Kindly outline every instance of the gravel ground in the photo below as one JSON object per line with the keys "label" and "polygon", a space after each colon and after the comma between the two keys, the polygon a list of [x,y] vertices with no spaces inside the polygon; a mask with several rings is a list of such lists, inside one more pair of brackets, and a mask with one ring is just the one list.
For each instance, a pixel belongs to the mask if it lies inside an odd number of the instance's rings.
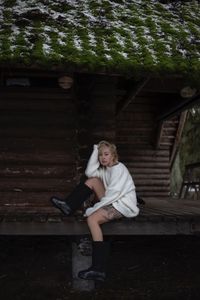
{"label": "gravel ground", "polygon": [[72,287],[71,268],[71,244],[69,238],[63,237],[6,237],[0,236],[0,300],[49,300],[86,299],[150,299],[155,300],[170,299],[193,300],[200,299],[200,257],[199,253],[200,245],[200,237],[179,236],[159,237],[154,236],[146,237],[122,237],[112,241],[112,246],[108,277],[107,281],[103,284],[97,286],[93,292],[81,292],[74,291]]}

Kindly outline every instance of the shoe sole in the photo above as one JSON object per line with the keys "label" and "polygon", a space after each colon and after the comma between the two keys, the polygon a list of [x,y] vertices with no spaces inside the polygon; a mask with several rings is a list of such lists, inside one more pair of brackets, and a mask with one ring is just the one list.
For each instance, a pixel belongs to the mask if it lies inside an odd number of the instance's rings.
{"label": "shoe sole", "polygon": [[62,208],[58,206],[54,203],[53,198],[50,199],[50,200],[54,207],[58,209],[66,216],[70,216],[70,213],[66,214],[66,213]]}
{"label": "shoe sole", "polygon": [[78,275],[79,278],[85,280],[91,280],[104,282],[105,280],[105,278],[99,277],[94,277],[96,278],[92,277],[82,277]]}
{"label": "shoe sole", "polygon": [[90,280],[102,282],[105,282],[105,279],[99,278],[100,277],[94,278],[86,278],[78,277],[81,279],[86,280]]}

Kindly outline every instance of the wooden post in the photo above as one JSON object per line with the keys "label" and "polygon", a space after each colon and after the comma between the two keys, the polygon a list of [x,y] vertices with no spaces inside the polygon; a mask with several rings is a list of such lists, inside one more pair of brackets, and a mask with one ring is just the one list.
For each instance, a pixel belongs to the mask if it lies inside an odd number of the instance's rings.
{"label": "wooden post", "polygon": [[[79,278],[78,275],[79,271],[86,269],[90,267],[92,263],[92,257],[90,252],[90,255],[85,255],[84,251],[83,250],[84,247],[83,242],[79,241],[81,242],[79,243],[72,241],[72,271],[73,285],[72,285],[74,290],[83,291],[90,291],[94,289],[95,287],[94,281],[90,280],[84,280]],[[82,243],[82,247],[80,247],[80,243],[81,243]]]}

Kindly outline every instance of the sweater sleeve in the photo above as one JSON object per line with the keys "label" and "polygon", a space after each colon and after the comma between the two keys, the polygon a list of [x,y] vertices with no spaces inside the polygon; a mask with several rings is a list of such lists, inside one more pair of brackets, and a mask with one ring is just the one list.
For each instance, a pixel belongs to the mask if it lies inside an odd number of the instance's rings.
{"label": "sweater sleeve", "polygon": [[91,177],[99,177],[99,171],[98,169],[100,165],[98,158],[98,146],[96,145],[93,146],[93,151],[90,157],[85,171],[85,175],[90,178]]}

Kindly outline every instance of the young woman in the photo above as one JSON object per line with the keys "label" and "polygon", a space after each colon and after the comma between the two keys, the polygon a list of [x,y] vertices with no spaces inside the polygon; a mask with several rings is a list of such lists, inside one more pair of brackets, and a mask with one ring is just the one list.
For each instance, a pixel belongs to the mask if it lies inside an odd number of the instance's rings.
{"label": "young woman", "polygon": [[93,193],[94,193],[99,201],[95,203],[93,207],[86,209],[85,214],[87,218],[87,223],[92,236],[93,243],[92,266],[88,269],[79,272],[79,277],[88,280],[88,279],[104,281],[106,276],[106,267],[109,250],[109,244],[103,240],[103,234],[101,228],[101,224],[124,217],[132,218],[138,215],[139,209],[137,206],[137,201],[134,182],[128,170],[124,164],[118,161],[118,157],[117,150],[115,145],[106,141],[101,141],[98,145],[94,145],[92,153],[87,165],[85,173],[88,178],[84,183],[80,183],[68,197],[65,201],[52,196],[51,201],[55,207],[59,208],[65,215],[71,215],[76,209],[80,207],[85,200]]}

